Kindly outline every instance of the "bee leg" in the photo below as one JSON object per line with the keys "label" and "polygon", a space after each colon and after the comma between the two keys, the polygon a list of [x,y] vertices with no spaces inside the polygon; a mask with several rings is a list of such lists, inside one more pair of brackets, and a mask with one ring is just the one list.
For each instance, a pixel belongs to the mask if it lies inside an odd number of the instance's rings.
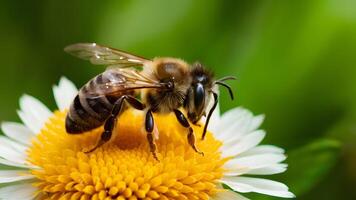
{"label": "bee leg", "polygon": [[147,139],[149,143],[150,150],[154,158],[158,161],[159,161],[158,157],[157,156],[157,147],[154,140],[154,136],[153,132],[154,128],[154,119],[152,115],[152,111],[150,110],[148,110],[146,114],[145,121],[145,129],[147,133]]}
{"label": "bee leg", "polygon": [[187,136],[188,142],[193,149],[193,150],[202,155],[204,155],[205,154],[197,149],[195,142],[196,141],[194,132],[186,118],[182,112],[176,109],[175,108],[174,112],[178,121],[183,127],[188,128],[188,132],[189,131]]}
{"label": "bee leg", "polygon": [[213,113],[217,106],[218,102],[218,94],[214,92],[212,92],[213,94],[214,99],[214,103],[207,116],[203,131],[202,136],[201,140],[202,139],[203,141],[207,132],[207,130],[209,123],[211,117]]}
{"label": "bee leg", "polygon": [[126,102],[133,107],[138,110],[143,110],[146,106],[143,104],[138,100],[134,97],[126,95],[124,95],[117,100],[114,105],[110,115],[106,121],[104,125],[104,131],[101,136],[100,140],[96,146],[94,148],[87,152],[88,153],[92,152],[104,144],[111,139],[113,129],[114,129],[118,117],[119,117],[123,110],[123,106],[125,102]]}

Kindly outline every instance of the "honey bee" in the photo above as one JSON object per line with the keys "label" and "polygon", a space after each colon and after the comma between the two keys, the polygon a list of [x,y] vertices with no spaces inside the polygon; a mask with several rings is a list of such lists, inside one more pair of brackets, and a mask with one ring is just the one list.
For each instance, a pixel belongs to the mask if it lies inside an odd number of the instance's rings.
{"label": "honey bee", "polygon": [[[66,47],[64,50],[68,53],[85,60],[89,60],[92,64],[99,65],[106,65],[109,67],[105,71],[92,79],[80,89],[71,105],[65,121],[66,131],[70,134],[80,134],[98,127],[104,125],[104,130],[96,146],[89,153],[109,141],[116,123],[119,118],[121,113],[130,106],[135,109],[145,111],[144,129],[147,134],[147,138],[150,150],[154,158],[158,160],[156,152],[157,148],[155,142],[155,125],[152,113],[158,113],[167,114],[173,112],[181,125],[187,129],[187,140],[191,147],[197,152],[203,154],[198,149],[195,144],[196,139],[192,128],[188,120],[196,126],[202,117],[207,116],[202,135],[202,140],[205,137],[210,119],[218,103],[218,94],[215,85],[220,85],[227,88],[232,99],[233,95],[231,88],[225,81],[235,79],[231,75],[218,80],[214,80],[213,74],[205,68],[201,63],[197,62],[191,65],[180,59],[167,57],[157,58],[150,60],[119,50],[91,43],[78,43]],[[207,114],[209,101],[213,99],[213,103]],[[183,107],[187,112],[187,117],[179,110]]]}

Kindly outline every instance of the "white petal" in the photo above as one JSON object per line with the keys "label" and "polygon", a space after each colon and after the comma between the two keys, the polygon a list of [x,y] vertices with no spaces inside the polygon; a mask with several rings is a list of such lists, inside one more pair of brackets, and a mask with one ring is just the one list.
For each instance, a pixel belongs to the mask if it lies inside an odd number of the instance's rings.
{"label": "white petal", "polygon": [[240,131],[249,121],[253,117],[252,113],[245,109],[238,107],[240,108],[235,108],[228,111],[223,114],[219,123],[220,123],[218,127],[218,133],[216,136],[219,140],[223,140],[224,141],[228,139],[233,137],[235,135],[243,133]]}
{"label": "white petal", "polygon": [[242,138],[229,140],[223,142],[223,146],[221,149],[222,153],[222,157],[236,156],[236,155],[244,152],[254,147],[260,143],[266,135],[265,131],[261,130],[257,130],[247,135]]}
{"label": "white petal", "polygon": [[251,120],[254,119],[251,117],[253,117],[251,113],[247,113],[239,119],[233,122],[228,126],[223,127],[225,128],[220,129],[220,133],[221,133],[224,135],[228,136],[223,139],[239,138],[248,133],[250,133],[247,131]]}
{"label": "white petal", "polygon": [[[218,134],[218,130],[220,122],[220,105],[218,102],[218,104],[214,111],[212,115],[209,123],[208,130],[214,134]],[[208,109],[209,111],[212,107],[214,102],[214,98],[211,98],[211,101],[209,103]]]}
{"label": "white petal", "polygon": [[31,115],[36,119],[39,121],[44,122],[52,115],[52,112],[41,102],[35,98],[31,96],[27,95],[23,95],[20,99],[20,107],[22,111],[29,115]]}
{"label": "white petal", "polygon": [[253,117],[251,113],[238,120],[221,130],[220,130],[219,134],[220,133],[225,137],[221,137],[221,140],[230,140],[239,139],[243,137],[251,132],[256,130],[256,124],[260,124],[263,120],[263,116],[259,116]]}
{"label": "white petal", "polygon": [[36,176],[30,175],[28,171],[18,170],[0,170],[0,183],[9,183],[18,181],[23,180],[31,179],[35,177]]}
{"label": "white petal", "polygon": [[230,169],[230,170],[224,173],[224,176],[239,176],[244,174],[257,175],[269,175],[281,173],[286,171],[288,165],[283,163],[279,163],[277,164],[273,164],[264,166],[264,165],[249,167],[237,166],[236,165],[234,169]]}
{"label": "white petal", "polygon": [[11,148],[17,152],[21,154],[25,154],[26,151],[28,147],[22,144],[12,140],[7,137],[3,136],[0,136],[0,145],[4,145],[2,144],[6,143],[5,146],[7,146]]}
{"label": "white petal", "polygon": [[221,182],[226,184],[230,187],[236,191],[243,192],[241,193],[251,192],[255,192],[273,196],[288,198],[294,198],[295,196],[294,194],[288,191],[288,187],[286,185],[279,182],[269,180],[265,179],[256,178],[242,177],[225,177],[223,178],[222,178]]}
{"label": "white petal", "polygon": [[11,141],[8,139],[4,137],[0,137],[0,157],[1,157],[10,161],[21,164],[25,163],[26,159],[25,149],[23,148],[21,148],[20,144],[15,144],[15,142]]}
{"label": "white petal", "polygon": [[49,109],[38,100],[33,97],[27,95],[23,95],[20,99],[20,105],[21,111],[17,111],[20,117],[27,127],[31,129],[32,132],[37,133],[40,131],[44,124],[47,120],[52,114]]}
{"label": "white petal", "polygon": [[34,133],[38,133],[41,128],[41,124],[36,120],[30,116],[19,110],[18,109],[17,113],[20,118],[22,121],[26,126],[27,127]]}
{"label": "white petal", "polygon": [[271,145],[259,145],[239,155],[239,157],[251,155],[254,155],[268,153],[283,154],[285,153],[284,149]]}
{"label": "white petal", "polygon": [[31,200],[35,198],[35,194],[37,189],[29,183],[20,183],[22,184],[13,185],[0,188],[0,199],[13,200]]}
{"label": "white petal", "polygon": [[34,137],[34,134],[25,126],[19,123],[11,122],[4,122],[1,124],[1,128],[5,135],[14,140],[19,142],[23,144],[29,145],[31,142],[31,138]]}
{"label": "white petal", "polygon": [[58,86],[53,86],[53,89],[55,100],[59,109],[61,110],[68,109],[78,92],[78,91],[75,85],[65,77],[62,77],[59,82]]}
{"label": "white petal", "polygon": [[263,116],[259,116],[255,117],[250,113],[246,111],[245,114],[241,113],[240,117],[232,122],[223,126],[224,127],[219,127],[218,134],[219,132],[218,139],[223,141],[235,139],[239,139],[247,134],[248,134],[253,131],[257,128],[256,124],[260,124],[263,120]]}
{"label": "white petal", "polygon": [[258,154],[260,155],[255,155],[243,157],[241,158],[239,157],[232,159],[225,163],[224,168],[232,172],[238,171],[239,173],[243,168],[243,171],[249,171],[252,169],[256,169],[270,166],[276,164],[285,160],[286,156],[282,154]]}
{"label": "white petal", "polygon": [[232,109],[228,111],[222,116],[218,130],[218,134],[219,133],[216,137],[220,140],[225,140],[229,139],[242,137],[242,136],[247,134],[250,132],[255,130],[260,126],[264,119],[264,115],[253,116],[253,114],[248,110],[244,108],[239,107],[239,108]]}
{"label": "white petal", "polygon": [[215,200],[247,200],[249,199],[235,192],[229,190],[225,190],[220,192],[219,192],[210,199]]}
{"label": "white petal", "polygon": [[286,171],[288,165],[286,164],[278,163],[280,164],[276,164],[265,167],[253,169],[247,172],[246,174],[257,175],[269,175],[282,173]]}
{"label": "white petal", "polygon": [[229,110],[224,113],[221,117],[222,122],[221,127],[224,127],[224,125],[228,125],[232,122],[235,122],[236,120],[241,118],[239,117],[252,115],[250,111],[241,107],[237,107]]}
{"label": "white petal", "polygon": [[1,158],[0,159],[0,164],[8,166],[21,168],[30,169],[39,169],[38,167],[28,164],[27,163],[23,164],[11,161]]}
{"label": "white petal", "polygon": [[265,115],[259,115],[255,116],[252,118],[246,131],[249,132],[253,131],[259,128],[263,122],[265,117]]}

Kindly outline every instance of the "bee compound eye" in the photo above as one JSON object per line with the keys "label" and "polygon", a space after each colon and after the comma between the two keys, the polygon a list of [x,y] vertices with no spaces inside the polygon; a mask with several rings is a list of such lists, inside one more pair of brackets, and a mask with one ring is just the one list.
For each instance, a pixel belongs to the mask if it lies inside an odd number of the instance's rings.
{"label": "bee compound eye", "polygon": [[194,104],[196,111],[201,112],[203,105],[204,107],[205,93],[204,86],[202,84],[198,83],[194,88]]}
{"label": "bee compound eye", "polygon": [[173,81],[169,81],[169,83],[168,81],[166,85],[167,89],[173,89],[174,87],[174,82]]}

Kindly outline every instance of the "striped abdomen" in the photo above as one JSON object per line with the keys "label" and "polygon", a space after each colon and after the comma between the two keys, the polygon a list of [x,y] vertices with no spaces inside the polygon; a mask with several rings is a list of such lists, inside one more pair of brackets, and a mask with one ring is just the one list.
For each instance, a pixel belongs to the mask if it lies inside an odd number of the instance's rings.
{"label": "striped abdomen", "polygon": [[117,93],[114,95],[104,95],[107,93],[102,86],[113,81],[113,77],[116,81],[124,78],[117,74],[110,74],[107,72],[102,73],[91,80],[84,86],[80,90],[78,94],[75,98],[73,102],[67,115],[66,122],[66,128],[67,132],[73,134],[78,133],[82,133],[93,129],[103,125],[106,120],[109,116],[113,107],[114,103],[123,95],[131,93],[131,91],[125,91]]}

